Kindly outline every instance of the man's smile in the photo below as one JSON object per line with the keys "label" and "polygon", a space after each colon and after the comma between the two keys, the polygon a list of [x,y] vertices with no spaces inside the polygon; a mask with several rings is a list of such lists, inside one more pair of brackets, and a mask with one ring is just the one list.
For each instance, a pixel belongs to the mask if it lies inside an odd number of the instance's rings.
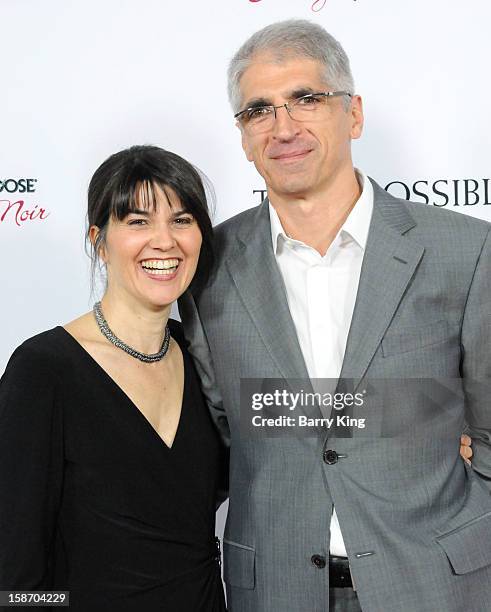
{"label": "man's smile", "polygon": [[271,155],[271,159],[282,162],[295,161],[305,158],[313,149],[302,149],[298,150],[289,151],[279,154],[272,156]]}

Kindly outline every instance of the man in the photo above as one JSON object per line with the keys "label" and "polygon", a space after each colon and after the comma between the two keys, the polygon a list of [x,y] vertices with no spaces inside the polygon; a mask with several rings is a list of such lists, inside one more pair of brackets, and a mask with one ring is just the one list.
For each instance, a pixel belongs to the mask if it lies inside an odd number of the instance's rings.
{"label": "man", "polygon": [[[268,197],[259,207],[243,212],[217,228],[218,265],[208,289],[181,301],[181,313],[215,419],[225,433],[229,427],[231,444],[230,501],[224,544],[224,573],[231,612],[395,612],[486,612],[491,602],[491,499],[487,478],[491,477],[491,414],[489,410],[491,303],[491,244],[489,223],[393,198],[353,166],[350,141],[360,137],[363,125],[362,99],[355,92],[348,59],[339,44],[318,25],[296,20],[271,25],[251,36],[232,59],[229,71],[229,93],[245,153],[266,182]],[[309,435],[268,435],[246,430],[247,406],[241,404],[241,379],[281,379],[293,389],[299,379],[339,379],[338,390],[366,393],[366,405],[356,411],[371,425],[366,435],[353,427],[320,427]],[[459,460],[459,438],[465,421],[474,440],[473,470]]]}

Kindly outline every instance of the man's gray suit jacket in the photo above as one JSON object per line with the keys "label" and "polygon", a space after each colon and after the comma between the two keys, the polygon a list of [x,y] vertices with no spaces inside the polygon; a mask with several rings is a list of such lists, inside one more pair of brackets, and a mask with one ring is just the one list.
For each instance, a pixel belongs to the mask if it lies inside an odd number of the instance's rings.
{"label": "man's gray suit jacket", "polygon": [[[231,612],[327,612],[329,608],[329,571],[317,557],[328,558],[331,514],[335,505],[363,612],[489,612],[491,608],[491,467],[491,224],[467,216],[394,198],[374,183],[375,196],[373,213],[341,375],[350,390],[371,389],[357,416],[366,417],[369,431],[356,430],[346,435],[320,426],[314,435],[267,435],[245,430],[240,407],[240,380],[245,378],[306,379],[308,375],[289,310],[284,285],[273,254],[267,201],[221,224],[216,230],[218,261],[210,283],[200,295],[185,294],[179,309],[214,419],[231,446],[229,509],[224,540],[224,575]],[[474,440],[473,469],[459,458],[459,437],[466,425]],[[326,462],[326,449],[337,451],[338,460]],[[379,393],[384,380],[388,393]]]}

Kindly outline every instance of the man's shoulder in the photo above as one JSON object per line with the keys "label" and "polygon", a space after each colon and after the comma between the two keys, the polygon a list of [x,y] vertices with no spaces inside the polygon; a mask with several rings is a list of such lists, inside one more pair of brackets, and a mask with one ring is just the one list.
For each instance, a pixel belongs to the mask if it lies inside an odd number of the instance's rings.
{"label": "man's shoulder", "polygon": [[216,226],[215,231],[220,235],[225,233],[236,232],[242,227],[251,223],[263,204],[261,204],[245,210],[222,222]]}
{"label": "man's shoulder", "polygon": [[375,204],[381,205],[381,210],[393,216],[394,209],[403,209],[416,225],[411,230],[412,235],[428,235],[436,240],[440,238],[448,240],[455,236],[460,240],[473,239],[483,242],[491,230],[491,223],[482,219],[474,217],[459,209],[459,211],[406,200],[394,197],[375,183]]}
{"label": "man's shoulder", "polygon": [[247,232],[253,227],[261,207],[265,204],[261,204],[261,205],[253,207],[241,212],[222,222],[214,228],[216,242],[218,249],[223,250],[234,246],[236,243],[237,236]]}
{"label": "man's shoulder", "polygon": [[410,214],[416,222],[416,227],[410,231],[408,235],[424,246],[446,256],[454,262],[463,261],[475,261],[479,258],[486,241],[490,241],[491,231],[491,223],[464,213],[440,208],[420,203],[405,202]]}
{"label": "man's shoulder", "polygon": [[404,201],[408,209],[408,211],[415,219],[419,223],[423,223],[428,222],[445,228],[471,232],[485,235],[491,230],[491,223],[485,220],[472,216],[461,211],[451,210],[426,204],[409,201]]}

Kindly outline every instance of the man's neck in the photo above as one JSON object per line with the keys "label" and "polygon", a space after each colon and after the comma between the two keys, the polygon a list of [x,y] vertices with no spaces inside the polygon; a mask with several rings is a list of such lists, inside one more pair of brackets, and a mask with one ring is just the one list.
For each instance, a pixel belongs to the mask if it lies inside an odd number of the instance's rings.
{"label": "man's neck", "polygon": [[362,191],[354,171],[344,181],[316,194],[310,194],[304,197],[297,196],[291,197],[278,197],[274,194],[269,194],[271,204],[275,208],[283,228],[287,235],[293,239],[298,240],[315,249],[322,255],[326,253],[330,245],[343,225],[360,196]]}

